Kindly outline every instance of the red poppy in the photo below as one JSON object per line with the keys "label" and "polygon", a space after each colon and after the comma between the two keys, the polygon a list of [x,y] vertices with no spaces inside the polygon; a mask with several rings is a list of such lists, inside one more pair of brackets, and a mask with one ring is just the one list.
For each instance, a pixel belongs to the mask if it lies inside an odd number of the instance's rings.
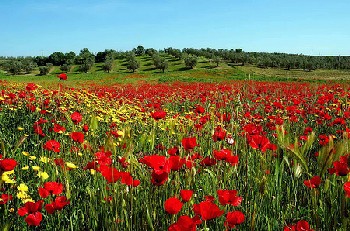
{"label": "red poppy", "polygon": [[191,198],[193,194],[193,190],[180,190],[180,195],[183,202],[188,202]]}
{"label": "red poppy", "polygon": [[77,124],[82,121],[82,115],[78,112],[73,112],[70,117],[71,117],[71,121],[72,120],[74,124]]}
{"label": "red poppy", "polygon": [[186,161],[185,159],[180,157],[181,156],[170,156],[168,160],[169,162],[169,166],[172,171],[176,171],[180,170],[185,163]]}
{"label": "red poppy", "polygon": [[25,218],[25,222],[30,226],[39,226],[42,220],[42,213],[40,212],[35,212],[30,214]]}
{"label": "red poppy", "polygon": [[182,140],[182,144],[185,150],[191,150],[195,147],[197,146],[197,142],[196,137],[190,137],[186,138],[183,138]]}
{"label": "red poppy", "polygon": [[179,150],[175,145],[174,147],[167,150],[167,153],[172,156],[174,156],[178,154],[179,154]]}
{"label": "red poppy", "polygon": [[254,149],[258,149],[264,152],[268,149],[271,149],[272,147],[270,142],[268,138],[262,135],[253,135],[249,137],[249,145]]}
{"label": "red poppy", "polygon": [[151,113],[152,118],[156,119],[154,120],[159,120],[165,118],[167,114],[166,112],[162,110],[159,110]]}
{"label": "red poppy", "polygon": [[28,91],[32,91],[36,89],[37,89],[38,86],[34,83],[28,83],[26,87],[27,92]]}
{"label": "red poppy", "polygon": [[190,218],[189,216],[185,215],[181,216],[180,216],[176,223],[172,224],[168,229],[168,231],[196,231],[196,226],[202,223],[198,216],[193,217],[195,218]]}
{"label": "red poppy", "polygon": [[181,201],[178,198],[174,197],[170,197],[165,201],[164,206],[165,211],[170,214],[177,214],[181,209],[183,205]]}
{"label": "red poppy", "polygon": [[80,132],[72,132],[71,135],[70,135],[73,140],[74,141],[79,143],[83,143],[84,141],[84,134]]}
{"label": "red poppy", "polygon": [[58,141],[52,140],[50,140],[46,142],[44,146],[44,150],[45,149],[49,151],[52,151],[57,153],[60,152],[60,143]]}
{"label": "red poppy", "polygon": [[67,80],[67,74],[66,73],[62,73],[56,76],[61,80]]}
{"label": "red poppy", "polygon": [[150,156],[146,156],[141,159],[140,158],[140,162],[145,164],[154,170],[157,174],[162,174],[160,173],[165,172],[169,173],[170,172],[170,168],[169,161],[165,156],[155,155],[148,155]]}
{"label": "red poppy", "polygon": [[207,201],[209,200],[205,201],[204,201],[198,204],[194,204],[193,207],[193,209],[195,213],[201,216],[202,220],[210,220],[221,216],[222,214],[223,216],[224,211],[219,209],[219,208],[216,204],[211,201]]}
{"label": "red poppy", "polygon": [[10,158],[8,158],[0,160],[0,170],[5,171],[11,171],[16,167],[17,163],[18,162],[14,159]]}
{"label": "red poppy", "polygon": [[108,183],[114,183],[121,179],[121,175],[119,171],[116,168],[103,165],[101,166],[100,166],[99,170],[104,178],[106,179]]}
{"label": "red poppy", "polygon": [[343,188],[346,194],[344,195],[348,198],[350,198],[350,182],[346,182],[345,184],[344,182]]}
{"label": "red poppy", "polygon": [[235,226],[241,224],[245,221],[245,217],[244,214],[240,211],[234,211],[232,212],[228,212],[226,216],[225,225],[226,226],[231,229],[237,227]]}
{"label": "red poppy", "polygon": [[218,197],[220,204],[225,205],[229,204],[235,206],[239,206],[241,203],[243,198],[237,196],[237,190],[217,190]]}
{"label": "red poppy", "polygon": [[217,164],[216,159],[208,157],[206,157],[201,161],[201,165],[206,166],[212,166],[216,164],[216,162]]}
{"label": "red poppy", "polygon": [[83,130],[82,128],[83,132],[88,132],[89,128],[89,126],[85,124],[83,126]]}
{"label": "red poppy", "polygon": [[49,214],[53,214],[54,212],[58,210],[62,210],[65,206],[69,205],[70,203],[65,196],[58,196],[60,197],[56,197],[54,201],[52,203],[48,204],[45,205],[45,209]]}
{"label": "red poppy", "polygon": [[62,183],[54,182],[46,182],[45,184],[44,182],[44,187],[40,187],[38,188],[40,197],[45,198],[52,194],[53,195],[58,195],[62,193],[63,191],[63,185]]}
{"label": "red poppy", "polygon": [[58,124],[54,124],[54,126],[53,131],[57,133],[63,132],[62,133],[66,131],[65,127],[62,126]]}
{"label": "red poppy", "polygon": [[28,215],[25,219],[26,223],[30,226],[39,226],[42,220],[42,215],[40,211],[41,211],[43,202],[44,201],[40,200],[36,202],[26,202],[23,207],[19,208],[18,211],[18,215],[23,216]]}
{"label": "red poppy", "polygon": [[335,161],[333,164],[334,167],[329,169],[328,170],[329,173],[332,174],[336,173],[336,175],[341,176],[346,176],[350,171],[349,167],[348,166],[348,157],[347,155],[345,156],[341,156],[339,161]]}
{"label": "red poppy", "polygon": [[159,173],[159,174],[154,171],[153,171],[151,175],[152,178],[151,179],[152,184],[157,185],[155,186],[160,186],[164,184],[168,179],[168,174],[167,172],[163,172]]}
{"label": "red poppy", "polygon": [[313,177],[309,180],[305,180],[304,183],[305,186],[309,188],[315,188],[319,187],[320,183],[321,183],[321,179],[320,176],[315,176]]}
{"label": "red poppy", "polygon": [[5,204],[9,201],[13,199],[13,196],[9,194],[2,194],[0,197],[0,205]]}
{"label": "red poppy", "polygon": [[216,141],[220,141],[224,140],[226,136],[226,132],[221,126],[217,126],[217,127],[214,132],[213,139],[216,143]]}
{"label": "red poppy", "polygon": [[202,106],[198,105],[197,106],[195,109],[195,113],[196,112],[200,114],[204,113],[205,111],[205,110]]}

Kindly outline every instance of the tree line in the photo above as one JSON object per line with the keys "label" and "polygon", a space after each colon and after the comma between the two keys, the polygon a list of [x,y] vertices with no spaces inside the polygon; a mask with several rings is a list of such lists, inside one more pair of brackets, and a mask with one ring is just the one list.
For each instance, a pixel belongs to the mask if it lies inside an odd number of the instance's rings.
{"label": "tree line", "polygon": [[241,49],[216,49],[206,48],[198,49],[190,48],[178,49],[170,47],[162,50],[157,50],[153,48],[145,48],[140,45],[130,51],[117,51],[112,49],[108,49],[93,54],[88,48],[81,49],[78,55],[73,51],[65,53],[61,52],[54,52],[48,56],[22,57],[0,57],[0,67],[9,73],[15,75],[22,73],[31,73],[35,68],[39,69],[40,75],[44,75],[48,74],[52,66],[59,66],[62,72],[69,72],[74,64],[78,67],[78,71],[83,72],[89,72],[95,63],[102,63],[102,69],[109,73],[113,68],[114,59],[125,59],[127,68],[133,72],[140,67],[140,61],[135,57],[147,55],[151,57],[155,68],[164,71],[168,69],[168,60],[164,54],[170,55],[175,60],[182,60],[187,68],[194,68],[197,64],[198,57],[204,57],[217,66],[222,62],[226,62],[229,65],[235,66],[254,65],[261,68],[282,68],[287,70],[296,69],[302,69],[306,71],[311,71],[317,69],[350,69],[350,56],[311,56],[298,54],[256,52],[245,52]]}

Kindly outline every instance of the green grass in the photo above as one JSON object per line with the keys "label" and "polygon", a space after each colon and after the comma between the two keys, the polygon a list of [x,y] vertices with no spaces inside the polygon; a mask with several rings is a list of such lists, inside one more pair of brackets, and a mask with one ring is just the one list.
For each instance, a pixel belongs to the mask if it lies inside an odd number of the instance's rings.
{"label": "green grass", "polygon": [[[254,66],[231,66],[224,62],[220,63],[219,67],[203,57],[199,57],[197,65],[194,69],[190,69],[186,68],[183,60],[178,60],[166,54],[161,54],[168,60],[169,68],[164,72],[155,68],[151,57],[147,56],[136,57],[140,62],[140,68],[133,73],[127,69],[127,63],[125,59],[115,59],[112,71],[108,74],[102,70],[102,63],[96,63],[88,73],[82,73],[78,71],[78,66],[74,65],[68,73],[69,79],[66,83],[72,86],[94,84],[120,84],[118,83],[130,84],[147,81],[156,83],[161,82],[172,82],[176,81],[189,82],[219,82],[241,80],[272,81],[296,81],[319,82],[335,81],[348,82],[350,78],[350,71],[330,70],[316,70],[311,72],[307,72],[302,70],[286,70],[269,68],[265,69],[258,68]],[[56,76],[61,72],[58,66],[52,67],[49,75],[45,76],[39,76],[38,68],[30,74],[14,76],[6,74],[4,71],[0,71],[0,80],[4,80],[18,82],[35,82],[42,85],[49,85],[56,84],[58,80]]]}

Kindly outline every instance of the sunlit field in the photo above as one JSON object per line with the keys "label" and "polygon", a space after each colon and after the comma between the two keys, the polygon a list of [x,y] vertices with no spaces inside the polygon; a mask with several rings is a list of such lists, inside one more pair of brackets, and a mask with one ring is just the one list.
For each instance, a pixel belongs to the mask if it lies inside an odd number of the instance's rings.
{"label": "sunlit field", "polygon": [[188,83],[172,81],[168,83],[117,84],[101,85],[96,84],[70,86],[65,75],[60,75],[51,86],[41,86],[37,83],[26,83],[6,81],[0,81],[0,230],[155,230],[184,231],[207,230],[350,230],[349,128],[350,108],[350,85],[285,82],[262,82],[245,80],[232,82],[210,83],[196,82]]}

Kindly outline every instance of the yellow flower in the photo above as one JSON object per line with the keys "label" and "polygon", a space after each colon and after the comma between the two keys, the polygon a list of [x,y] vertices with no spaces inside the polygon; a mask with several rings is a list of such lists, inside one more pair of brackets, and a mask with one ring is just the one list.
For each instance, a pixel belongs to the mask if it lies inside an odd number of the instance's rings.
{"label": "yellow flower", "polygon": [[45,172],[43,172],[39,171],[37,175],[37,176],[41,177],[42,180],[45,180],[49,178],[49,175]]}
{"label": "yellow flower", "polygon": [[41,156],[39,161],[44,163],[48,163],[50,159],[46,157],[42,156],[42,158]]}
{"label": "yellow flower", "polygon": [[35,160],[36,158],[36,156],[29,156],[30,161],[31,160]]}
{"label": "yellow flower", "polygon": [[28,191],[28,186],[27,188],[26,184],[22,183],[17,187],[18,190],[24,192]]}
{"label": "yellow flower", "polygon": [[75,169],[78,167],[76,165],[70,162],[66,162],[67,167],[71,169]]}
{"label": "yellow flower", "polygon": [[90,169],[90,171],[91,175],[95,175],[96,171],[95,169]]}
{"label": "yellow flower", "polygon": [[40,167],[38,166],[32,166],[32,169],[35,171],[39,171],[40,169]]}
{"label": "yellow flower", "polygon": [[9,175],[13,173],[13,169],[12,171],[8,171],[3,173],[1,178],[2,180],[3,181],[8,184],[11,184],[16,183],[14,180],[9,177]]}
{"label": "yellow flower", "polygon": [[25,129],[22,127],[17,127],[18,132],[19,131],[23,131]]}
{"label": "yellow flower", "polygon": [[22,167],[22,170],[28,170],[29,168],[29,166],[26,166]]}
{"label": "yellow flower", "polygon": [[21,153],[25,156],[29,156],[29,152],[22,151],[24,152]]}
{"label": "yellow flower", "polygon": [[84,155],[80,152],[78,152],[78,156],[82,156]]}

